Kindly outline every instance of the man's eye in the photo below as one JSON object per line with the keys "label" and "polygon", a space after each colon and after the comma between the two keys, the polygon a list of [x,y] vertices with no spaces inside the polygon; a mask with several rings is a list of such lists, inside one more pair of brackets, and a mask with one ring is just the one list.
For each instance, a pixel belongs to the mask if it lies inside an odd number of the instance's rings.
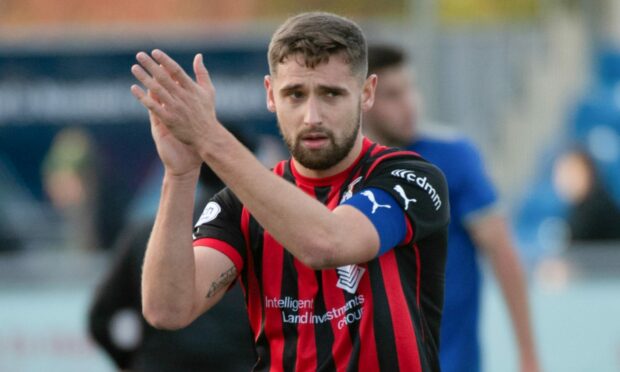
{"label": "man's eye", "polygon": [[294,91],[289,93],[289,97],[296,99],[299,99],[303,97],[303,93],[299,91]]}
{"label": "man's eye", "polygon": [[334,91],[329,91],[326,93],[327,97],[335,97],[340,96],[340,92]]}

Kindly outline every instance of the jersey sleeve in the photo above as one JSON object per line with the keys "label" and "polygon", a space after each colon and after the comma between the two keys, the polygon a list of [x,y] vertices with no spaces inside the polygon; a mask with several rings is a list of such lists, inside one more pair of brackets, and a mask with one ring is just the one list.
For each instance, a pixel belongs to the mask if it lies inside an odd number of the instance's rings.
{"label": "jersey sleeve", "polygon": [[454,191],[459,193],[452,198],[456,215],[461,221],[465,223],[479,215],[496,204],[497,200],[497,195],[494,187],[487,173],[483,162],[479,152],[474,145],[467,141],[463,141],[458,144],[459,145],[457,158],[459,159],[460,171],[458,182],[459,187]]}
{"label": "jersey sleeve", "polygon": [[193,230],[194,246],[203,246],[218,250],[232,260],[236,267],[239,274],[245,265],[247,253],[245,247],[245,240],[241,228],[241,218],[243,206],[239,200],[230,189],[225,188],[210,199],[199,218]]}
{"label": "jersey sleeve", "polygon": [[443,174],[436,166],[418,158],[411,157],[397,160],[388,160],[379,164],[367,178],[363,188],[372,187],[379,188],[387,192],[394,198],[405,213],[413,231],[413,241],[418,241],[447,227],[450,218],[447,182]]}

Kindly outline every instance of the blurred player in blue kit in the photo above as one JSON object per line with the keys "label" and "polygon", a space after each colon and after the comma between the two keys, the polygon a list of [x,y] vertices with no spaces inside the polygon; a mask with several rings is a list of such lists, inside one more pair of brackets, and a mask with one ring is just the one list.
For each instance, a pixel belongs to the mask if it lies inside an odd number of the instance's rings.
{"label": "blurred player in blue kit", "polygon": [[440,337],[440,359],[443,372],[474,372],[480,370],[479,324],[481,276],[479,261],[480,252],[488,259],[501,286],[511,317],[519,349],[521,372],[538,371],[538,364],[531,330],[525,279],[517,253],[512,242],[507,224],[497,207],[497,194],[486,173],[481,157],[474,145],[461,136],[446,130],[423,132],[418,123],[419,98],[409,71],[405,54],[401,49],[388,45],[369,46],[369,74],[377,74],[379,79],[373,108],[364,114],[363,126],[364,134],[376,142],[389,146],[399,147],[416,152],[439,167],[445,174],[448,184],[451,215],[446,272],[445,298]]}

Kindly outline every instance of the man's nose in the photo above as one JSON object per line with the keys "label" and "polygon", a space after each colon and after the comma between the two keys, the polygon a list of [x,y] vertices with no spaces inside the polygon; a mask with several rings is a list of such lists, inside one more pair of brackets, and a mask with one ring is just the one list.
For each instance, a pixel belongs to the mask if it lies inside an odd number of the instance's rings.
{"label": "man's nose", "polygon": [[321,124],[321,118],[319,105],[316,98],[310,97],[307,102],[305,115],[304,116],[304,124],[309,125],[317,125]]}

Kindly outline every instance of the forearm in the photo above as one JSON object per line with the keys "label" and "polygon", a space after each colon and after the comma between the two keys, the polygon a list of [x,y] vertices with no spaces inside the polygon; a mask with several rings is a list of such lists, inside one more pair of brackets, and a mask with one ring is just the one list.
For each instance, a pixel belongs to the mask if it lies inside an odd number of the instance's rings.
{"label": "forearm", "polygon": [[192,246],[192,223],[194,196],[198,172],[182,177],[176,177],[168,174],[164,175],[160,205],[145,255],[142,282],[142,294],[143,312],[146,319],[156,327],[171,328],[178,328],[183,326],[191,316],[194,307],[195,279],[195,271],[194,252]]}
{"label": "forearm", "polygon": [[262,226],[297,258],[310,266],[321,267],[339,265],[338,258],[334,256],[335,247],[340,247],[344,250],[350,241],[345,241],[343,231],[346,231],[346,226],[342,226],[342,221],[322,204],[282,178],[267,169],[226,130],[222,135],[217,135],[218,142],[202,148],[200,152],[202,157],[243,203]]}
{"label": "forearm", "polygon": [[526,280],[518,257],[513,248],[509,246],[501,250],[503,254],[496,254],[491,256],[492,265],[496,276],[500,284],[511,318],[522,360],[535,360],[536,356],[529,312],[529,303],[527,293]]}
{"label": "forearm", "polygon": [[474,236],[478,246],[484,250],[490,262],[503,293],[511,318],[521,357],[521,363],[535,364],[537,360],[533,338],[530,315],[526,281],[520,260],[512,243],[508,227],[504,218],[498,215],[491,215],[483,219],[474,230]]}

